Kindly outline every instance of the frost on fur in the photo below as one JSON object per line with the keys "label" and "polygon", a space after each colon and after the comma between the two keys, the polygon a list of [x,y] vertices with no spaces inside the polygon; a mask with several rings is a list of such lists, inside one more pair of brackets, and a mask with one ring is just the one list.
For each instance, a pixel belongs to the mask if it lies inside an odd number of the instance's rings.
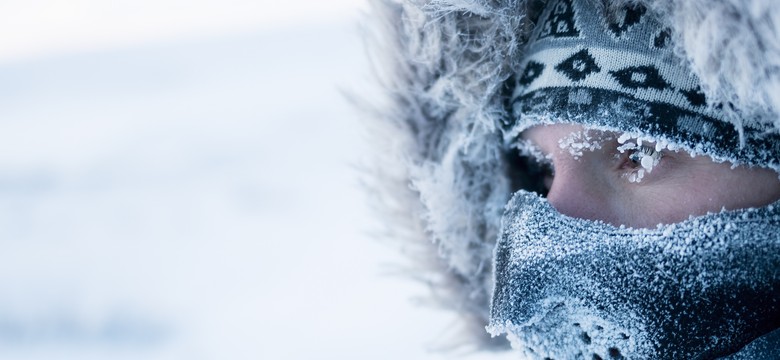
{"label": "frost on fur", "polygon": [[[370,115],[376,145],[376,160],[367,172],[376,198],[376,208],[386,216],[389,236],[409,244],[418,274],[432,274],[431,289],[436,302],[468,318],[474,344],[485,347],[495,345],[484,332],[491,288],[492,248],[496,240],[502,209],[512,190],[502,137],[505,122],[509,115],[507,99],[512,90],[507,88],[515,64],[522,56],[523,46],[539,6],[538,1],[506,0],[371,0],[376,14],[365,22],[377,37],[371,41],[378,77],[385,97]],[[706,93],[726,105],[735,126],[740,129],[743,121],[752,121],[767,132],[777,132],[780,126],[777,114],[780,107],[780,42],[777,28],[780,24],[780,8],[773,0],[605,0],[611,9],[627,2],[644,4],[662,14],[676,43],[679,60],[687,62],[702,81]],[[769,164],[777,170],[780,164]]]}
{"label": "frost on fur", "polygon": [[647,3],[668,16],[667,20],[674,30],[679,53],[688,60],[694,72],[700,78],[706,94],[718,103],[729,104],[728,109],[732,110],[732,120],[737,128],[748,125],[776,132],[780,127],[780,120],[777,115],[780,108],[780,34],[780,8],[774,0],[696,0],[684,1],[656,0]]}
{"label": "frost on fur", "polygon": [[[378,133],[379,138],[404,136],[411,139],[401,151],[378,153],[399,160],[394,162],[405,168],[406,178],[378,178],[375,182],[382,191],[402,200],[388,203],[410,204],[409,214],[418,216],[420,226],[418,236],[411,236],[388,225],[390,235],[426,247],[415,246],[418,276],[434,280],[430,283],[434,300],[474,322],[468,326],[477,346],[493,346],[501,342],[490,339],[481,328],[488,318],[489,292],[492,287],[491,269],[492,250],[498,230],[498,219],[510,192],[500,142],[494,140],[501,120],[507,116],[503,100],[504,83],[510,75],[511,66],[520,45],[516,30],[524,18],[517,13],[518,3],[426,1],[411,2],[373,1],[384,19],[382,32],[388,35],[378,56],[380,73],[390,106],[377,112],[380,121],[397,124],[392,127],[406,134]],[[401,223],[414,228],[415,222],[410,219]],[[377,177],[389,171],[377,168]]]}

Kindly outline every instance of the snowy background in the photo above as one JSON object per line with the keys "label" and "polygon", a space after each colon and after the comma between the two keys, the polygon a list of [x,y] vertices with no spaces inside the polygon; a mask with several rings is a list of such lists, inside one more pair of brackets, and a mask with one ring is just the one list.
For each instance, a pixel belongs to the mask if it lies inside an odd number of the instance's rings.
{"label": "snowy background", "polygon": [[364,93],[372,81],[356,23],[367,6],[358,0],[280,2],[264,0],[6,0],[0,3],[0,294],[0,359],[394,359],[499,358],[494,355],[456,355],[431,352],[441,338],[452,335],[453,314],[414,305],[413,297],[427,294],[423,285],[385,274],[400,259],[395,249],[370,238],[375,225],[360,188],[356,166],[365,160],[366,145],[357,112],[346,102],[341,90]]}

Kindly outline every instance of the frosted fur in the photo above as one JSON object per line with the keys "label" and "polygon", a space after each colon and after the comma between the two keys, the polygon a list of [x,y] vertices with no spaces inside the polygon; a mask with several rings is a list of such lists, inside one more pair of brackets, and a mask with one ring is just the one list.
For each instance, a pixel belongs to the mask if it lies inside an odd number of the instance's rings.
{"label": "frosted fur", "polygon": [[[700,78],[706,93],[723,102],[731,102],[741,114],[762,115],[763,127],[776,132],[780,126],[780,121],[776,115],[780,104],[780,9],[775,1],[769,0],[689,0],[685,1],[651,1],[652,6],[669,15],[672,24],[677,29],[679,50],[690,60],[691,67]],[[740,117],[734,117],[735,122],[739,122]]]}
{"label": "frosted fur", "polygon": [[[504,87],[522,53],[523,44],[532,26],[526,15],[532,7],[526,1],[372,0],[374,13],[366,23],[374,39],[369,41],[385,97],[370,101],[374,106],[370,127],[375,151],[367,182],[376,196],[375,204],[387,226],[388,238],[400,240],[415,264],[410,271],[428,282],[438,303],[463,315],[475,346],[501,346],[485,333],[492,282],[492,250],[497,236],[502,209],[514,189],[509,176],[511,169],[504,157],[501,123],[509,114],[505,103],[510,95]],[[780,127],[777,115],[780,108],[780,82],[778,72],[780,46],[776,25],[780,23],[780,9],[772,0],[645,0],[629,2],[644,4],[663,14],[676,40],[680,59],[687,62],[700,78],[708,95],[730,101],[734,106],[736,115],[763,114],[761,120],[768,131],[777,131]],[[610,8],[630,1],[607,1]]]}
{"label": "frosted fur", "polygon": [[491,263],[492,251],[498,231],[498,219],[511,191],[502,154],[496,119],[508,116],[501,94],[505,80],[510,76],[510,65],[521,43],[514,35],[523,17],[517,17],[514,9],[519,3],[491,5],[484,3],[406,2],[374,1],[374,8],[384,19],[374,37],[376,66],[387,95],[387,102],[375,106],[381,117],[371,140],[378,148],[368,183],[373,192],[382,194],[377,206],[387,225],[387,236],[405,241],[405,252],[418,262],[408,271],[431,285],[434,301],[465,316],[467,333],[473,333],[472,340],[452,339],[461,344],[472,342],[480,347],[498,343],[484,332],[492,286]]}

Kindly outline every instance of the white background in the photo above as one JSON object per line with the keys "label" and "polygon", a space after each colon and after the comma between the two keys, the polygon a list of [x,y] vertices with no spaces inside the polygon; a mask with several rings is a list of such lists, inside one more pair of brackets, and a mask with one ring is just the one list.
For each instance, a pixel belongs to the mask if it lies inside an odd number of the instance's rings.
{"label": "white background", "polygon": [[293,2],[225,0],[5,0],[0,5],[0,292],[0,359],[394,359],[499,358],[495,355],[431,352],[452,334],[456,315],[415,305],[412,298],[426,295],[425,287],[410,280],[386,275],[401,259],[395,247],[377,242],[368,234],[376,227],[360,188],[356,167],[368,157],[359,115],[346,101],[341,91],[365,93],[372,83],[357,25],[364,3],[354,0]]}

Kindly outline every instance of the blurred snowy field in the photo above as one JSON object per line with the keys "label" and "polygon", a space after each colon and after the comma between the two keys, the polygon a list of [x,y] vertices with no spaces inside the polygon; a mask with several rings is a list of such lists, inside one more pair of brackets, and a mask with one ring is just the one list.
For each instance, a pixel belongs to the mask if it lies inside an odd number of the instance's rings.
{"label": "blurred snowy field", "polygon": [[497,358],[495,354],[460,356],[430,352],[439,338],[451,335],[454,315],[414,305],[411,298],[427,293],[422,285],[387,275],[387,265],[401,261],[396,250],[369,237],[377,219],[371,219],[355,170],[367,151],[357,113],[339,91],[363,92],[370,87],[370,73],[357,29],[359,2],[341,1],[335,11],[316,2],[299,16],[265,14],[258,18],[247,15],[257,3],[232,0],[233,11],[226,13],[214,1],[186,2],[190,12],[178,17],[178,29],[165,22],[165,12],[134,24],[131,17],[162,7],[186,6],[182,1],[149,2],[66,1],[10,1],[0,6],[2,32],[18,31],[0,39],[0,233],[0,359],[396,359]]}

